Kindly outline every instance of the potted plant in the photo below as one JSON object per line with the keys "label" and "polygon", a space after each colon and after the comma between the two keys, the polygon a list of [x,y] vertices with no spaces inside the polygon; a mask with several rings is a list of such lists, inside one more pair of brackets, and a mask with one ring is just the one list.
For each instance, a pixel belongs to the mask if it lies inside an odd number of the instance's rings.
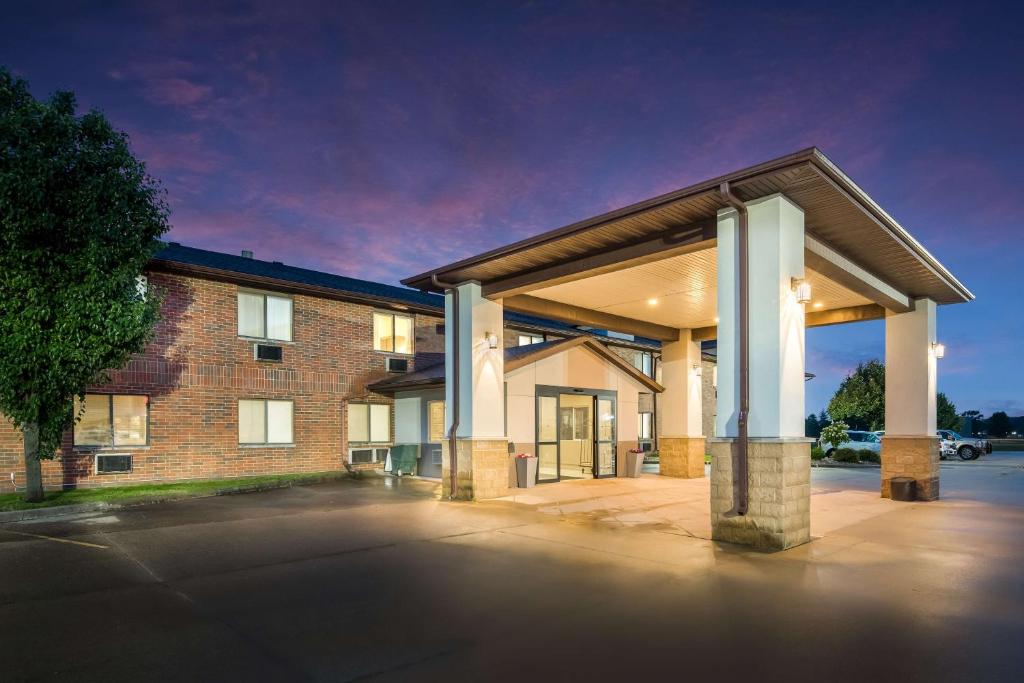
{"label": "potted plant", "polygon": [[529,488],[535,486],[537,480],[538,470],[538,460],[537,456],[529,453],[520,453],[515,455],[517,482],[518,488]]}
{"label": "potted plant", "polygon": [[633,448],[628,451],[626,465],[626,476],[632,478],[637,478],[641,476],[642,468],[645,454],[643,450],[639,448]]}

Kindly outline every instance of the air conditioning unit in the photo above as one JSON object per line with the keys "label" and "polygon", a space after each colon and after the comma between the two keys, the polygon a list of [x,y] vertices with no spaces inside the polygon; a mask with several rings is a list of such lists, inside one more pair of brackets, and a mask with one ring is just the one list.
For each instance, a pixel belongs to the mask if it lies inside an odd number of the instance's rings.
{"label": "air conditioning unit", "polygon": [[97,474],[128,473],[132,472],[132,455],[128,454],[97,454],[95,457],[95,470]]}
{"label": "air conditioning unit", "polygon": [[349,449],[349,462],[353,464],[385,463],[390,448],[384,447],[362,447],[360,448],[353,448]]}
{"label": "air conditioning unit", "polygon": [[395,358],[389,357],[385,359],[385,368],[387,372],[394,373],[408,373],[408,359],[402,358]]}
{"label": "air conditioning unit", "polygon": [[282,362],[283,358],[283,348],[277,345],[261,344],[258,343],[254,345],[254,360],[263,361]]}

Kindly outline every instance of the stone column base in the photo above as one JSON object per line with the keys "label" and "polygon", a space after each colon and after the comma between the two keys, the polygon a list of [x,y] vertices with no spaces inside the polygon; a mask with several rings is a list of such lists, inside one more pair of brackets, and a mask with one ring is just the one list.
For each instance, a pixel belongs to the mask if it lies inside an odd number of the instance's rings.
{"label": "stone column base", "polygon": [[[462,500],[481,500],[506,496],[509,492],[509,466],[508,443],[506,439],[458,439],[457,470],[457,491],[456,498]],[[446,439],[442,445],[442,498],[447,500],[450,490],[450,471],[449,444]]]}
{"label": "stone column base", "polygon": [[882,436],[881,463],[881,498],[891,498],[890,480],[895,477],[913,477],[917,483],[917,499],[924,501],[938,500],[939,496],[939,457],[940,453],[939,438],[935,436],[887,436]]}
{"label": "stone column base", "polygon": [[705,437],[659,437],[658,444],[660,467],[660,475],[679,478],[699,478],[705,475]]}
{"label": "stone column base", "polygon": [[713,540],[748,545],[761,549],[782,550],[808,542],[810,538],[810,439],[750,438],[748,448],[748,468],[749,500],[747,515],[739,516],[733,512],[738,490],[734,485],[733,475],[738,463],[738,447],[735,439],[710,439],[712,460],[711,483],[711,519]]}

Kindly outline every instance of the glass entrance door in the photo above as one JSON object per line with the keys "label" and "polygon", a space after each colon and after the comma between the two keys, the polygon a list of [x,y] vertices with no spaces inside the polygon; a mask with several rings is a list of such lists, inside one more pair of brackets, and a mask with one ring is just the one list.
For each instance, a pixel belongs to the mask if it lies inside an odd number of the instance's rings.
{"label": "glass entrance door", "polygon": [[594,397],[586,394],[560,394],[558,398],[559,408],[559,479],[573,479],[592,478],[594,474],[594,424],[593,419]]}
{"label": "glass entrance door", "polygon": [[553,482],[559,480],[558,449],[558,395],[537,395],[537,418],[536,423],[538,467],[538,482]]}
{"label": "glass entrance door", "polygon": [[613,396],[598,395],[595,400],[597,409],[596,434],[597,439],[594,472],[595,477],[611,477],[616,475],[616,402]]}
{"label": "glass entrance door", "polygon": [[617,405],[615,392],[573,388],[572,393],[561,387],[536,386],[536,444],[538,460],[538,482],[552,482],[568,479],[611,477],[616,476],[616,413]]}

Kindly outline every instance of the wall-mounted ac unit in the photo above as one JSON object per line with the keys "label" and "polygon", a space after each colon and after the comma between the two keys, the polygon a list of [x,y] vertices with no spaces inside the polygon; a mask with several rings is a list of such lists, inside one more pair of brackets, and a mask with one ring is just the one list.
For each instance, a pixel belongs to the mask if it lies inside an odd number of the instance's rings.
{"label": "wall-mounted ac unit", "polygon": [[254,346],[254,359],[261,361],[281,362],[283,359],[283,348],[277,345],[273,345],[256,343]]}
{"label": "wall-mounted ac unit", "polygon": [[97,454],[95,457],[95,470],[97,474],[124,473],[130,473],[132,470],[132,454]]}
{"label": "wall-mounted ac unit", "polygon": [[394,373],[408,373],[408,359],[402,358],[395,358],[389,357],[385,359],[385,368],[387,372]]}
{"label": "wall-mounted ac unit", "polygon": [[386,447],[363,447],[359,448],[353,448],[349,449],[349,462],[352,464],[359,464],[382,463],[386,461],[389,449]]}

